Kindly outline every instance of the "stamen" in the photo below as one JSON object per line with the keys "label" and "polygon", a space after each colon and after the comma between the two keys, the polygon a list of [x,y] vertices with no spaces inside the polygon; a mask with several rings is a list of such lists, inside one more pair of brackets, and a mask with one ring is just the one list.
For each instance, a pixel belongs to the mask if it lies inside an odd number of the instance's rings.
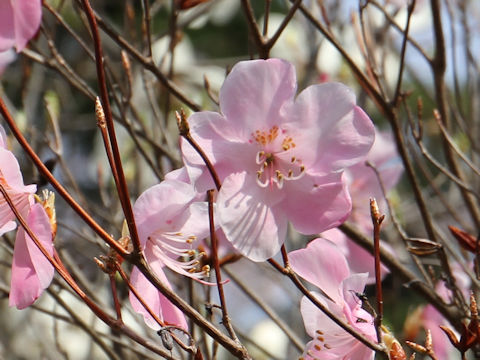
{"label": "stamen", "polygon": [[264,162],[265,152],[263,151],[259,151],[256,156],[256,163],[258,164],[262,164],[260,163]]}

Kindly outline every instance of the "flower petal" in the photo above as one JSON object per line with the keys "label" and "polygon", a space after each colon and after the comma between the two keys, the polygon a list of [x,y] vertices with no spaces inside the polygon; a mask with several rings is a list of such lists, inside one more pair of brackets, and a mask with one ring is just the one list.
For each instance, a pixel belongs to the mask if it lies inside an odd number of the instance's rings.
{"label": "flower petal", "polygon": [[[210,112],[201,112],[192,114],[189,118],[190,132],[192,137],[197,143],[210,161],[214,166],[217,174],[221,181],[231,173],[240,171],[250,162],[253,166],[252,171],[256,171],[255,165],[256,147],[249,146],[248,139],[239,138],[234,129],[228,121],[218,113]],[[187,141],[182,138],[181,143],[182,154],[190,178],[199,192],[203,192],[210,188],[214,188],[214,184],[210,174],[207,170],[204,161],[197,152]]]}
{"label": "flower petal", "polygon": [[217,218],[227,238],[238,251],[253,261],[263,261],[275,255],[279,250],[284,240],[286,234],[287,220],[282,211],[278,211],[270,206],[270,199],[265,197],[266,191],[258,186],[255,181],[245,173],[235,173],[226,178],[217,197]]}
{"label": "flower petal", "polygon": [[22,174],[17,160],[13,153],[8,150],[4,148],[0,147],[0,174],[8,186],[17,192],[23,192],[34,193],[36,190],[36,185],[31,185],[25,186],[23,180]]}
{"label": "flower petal", "polygon": [[[131,271],[130,281],[132,285],[142,297],[143,300],[152,311],[166,324],[175,325],[187,330],[188,326],[185,317],[182,312],[160,293],[156,287],[152,285],[146,277],[135,267]],[[158,331],[161,327],[154,319],[132,292],[130,292],[129,297],[130,302],[135,312],[143,315],[145,323],[154,330]],[[171,287],[163,271],[160,266],[155,266],[155,262],[151,262],[150,266],[155,268],[155,273],[160,280],[169,288]]]}
{"label": "flower petal", "polygon": [[[39,297],[42,292],[50,283],[53,277],[53,267],[43,255],[33,242],[33,241],[26,233],[22,226],[17,233],[14,250],[12,266],[11,283],[11,287],[9,301],[9,306],[15,306],[19,309],[23,309],[29,306]],[[34,206],[32,215],[27,217],[27,222],[32,230],[49,253],[53,255],[53,249],[50,225],[47,218],[47,224],[44,223],[43,215],[47,216],[40,205]],[[41,210],[37,210],[39,206]]]}
{"label": "flower petal", "polygon": [[282,204],[283,210],[296,230],[304,234],[310,234],[319,233],[327,229],[338,226],[349,216],[351,209],[351,200],[346,185],[342,180],[342,174],[338,173],[322,176],[311,176],[308,174],[299,180],[287,182],[285,188],[288,194]]}
{"label": "flower petal", "polygon": [[[42,205],[38,204],[32,205],[27,219],[27,223],[30,228],[49,255],[53,256],[54,251],[53,250],[52,231],[49,219]],[[26,234],[28,252],[42,288],[43,289],[47,288],[52,280],[54,273],[54,267],[43,254],[30,237]]]}
{"label": "flower petal", "polygon": [[288,111],[292,123],[304,130],[308,127],[309,131],[303,131],[295,137],[297,145],[305,148],[302,160],[311,170],[320,173],[325,173],[339,170],[345,167],[352,165],[362,159],[368,152],[374,142],[375,134],[373,124],[365,112],[355,105],[355,96],[351,89],[340,83],[326,83],[324,84],[311,86],[302,91],[297,98],[293,107]]}
{"label": "flower petal", "polygon": [[10,1],[0,1],[0,51],[5,51],[14,46],[15,44],[15,35],[14,20],[12,2]]}
{"label": "flower petal", "polygon": [[309,243],[306,248],[290,252],[288,257],[292,268],[298,275],[316,286],[323,291],[339,305],[342,306],[344,302],[340,287],[344,279],[350,276],[350,271],[345,257],[335,245],[326,239],[318,238]]}
{"label": "flower petal", "polygon": [[133,208],[142,246],[144,246],[148,236],[149,236],[155,231],[161,230],[168,231],[172,230],[172,225],[176,218],[181,215],[188,206],[191,201],[195,198],[196,194],[192,186],[184,182],[173,180],[166,180],[157,185],[153,186],[142,193],[135,203]]}
{"label": "flower petal", "polygon": [[38,30],[40,25],[42,15],[41,0],[17,0],[13,2],[13,11],[15,26],[15,39],[17,52],[21,52],[28,42],[35,34]]}
{"label": "flower petal", "polygon": [[227,77],[221,89],[219,98],[221,111],[229,122],[228,126],[243,139],[249,139],[252,132],[260,127],[268,129],[274,125],[279,125],[279,120],[283,117],[282,109],[285,104],[293,101],[296,91],[296,77],[293,65],[283,60],[277,59],[261,60],[245,61],[237,63]]}

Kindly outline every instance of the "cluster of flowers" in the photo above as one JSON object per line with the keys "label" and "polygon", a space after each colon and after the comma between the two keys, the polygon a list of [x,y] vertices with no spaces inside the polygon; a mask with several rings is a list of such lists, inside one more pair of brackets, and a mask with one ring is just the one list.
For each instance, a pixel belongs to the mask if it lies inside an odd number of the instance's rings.
{"label": "cluster of flowers", "polygon": [[[354,166],[347,175],[344,170],[364,160],[374,141],[375,131],[371,120],[355,103],[355,96],[349,88],[339,83],[327,83],[308,87],[297,96],[295,69],[290,63],[277,59],[239,62],[226,78],[220,93],[220,112],[196,112],[189,117],[190,133],[211,162],[222,184],[215,201],[215,220],[218,225],[217,233],[224,246],[229,246],[253,261],[263,261],[277,254],[285,240],[288,221],[301,234],[318,234],[341,224],[351,213],[352,203],[348,188],[348,177],[355,173]],[[203,160],[188,142],[182,141],[181,146],[185,166],[166,175],[165,180],[145,191],[135,202],[134,211],[143,253],[151,268],[164,283],[170,286],[163,270],[165,266],[178,273],[201,281],[209,272],[208,265],[202,265],[204,241],[209,235],[208,207],[205,201],[205,191],[215,187]],[[363,310],[356,294],[362,292],[368,280],[368,273],[352,273],[342,250],[330,241],[318,237],[305,248],[289,254],[292,267],[298,274],[321,289],[323,293],[312,293],[318,300],[362,334],[375,341],[375,332],[371,315]],[[12,272],[12,287],[9,304],[22,308],[30,305],[49,284],[53,275],[53,267],[21,227],[17,234]],[[313,339],[308,345],[304,355],[305,359],[331,358],[355,353],[363,359],[372,357],[374,353],[335,324],[305,297],[301,309],[307,331]],[[33,202],[34,185],[24,186],[16,158],[3,145],[1,149],[0,181],[33,232],[49,254],[53,254],[53,231],[47,214],[42,206]],[[187,330],[187,323],[183,313],[166,299],[144,276],[138,269],[134,268],[130,279],[145,303],[163,323],[173,324]],[[130,298],[133,309],[143,315],[146,324],[157,331],[161,327],[132,292]],[[2,202],[2,233],[14,229],[13,214],[4,198]]]}
{"label": "cluster of flowers", "polygon": [[[297,96],[296,72],[290,63],[277,59],[240,62],[233,67],[220,90],[220,113],[204,111],[192,114],[188,120],[190,134],[211,162],[221,183],[215,202],[215,222],[219,226],[217,233],[224,242],[252,261],[263,261],[276,255],[285,241],[288,222],[301,234],[317,234],[340,225],[350,214],[352,206],[345,169],[365,159],[375,139],[375,130],[369,117],[357,106],[352,90],[339,83],[327,83],[308,87]],[[164,265],[179,273],[198,279],[208,272],[208,268],[199,268],[201,252],[198,248],[208,233],[207,205],[204,201],[206,190],[216,188],[203,159],[187,141],[182,140],[181,147],[185,166],[167,175],[163,182],[147,190],[135,203],[134,211],[146,257],[162,279],[167,280],[161,269]],[[374,342],[376,338],[372,316],[364,311],[356,294],[363,292],[369,273],[352,273],[340,247],[325,239],[317,238],[307,248],[289,253],[292,268],[308,281],[322,289],[324,295],[314,293],[315,297],[335,314]],[[305,297],[301,309],[307,331],[312,338],[304,354],[304,359],[336,358],[355,354],[355,359],[373,358],[373,352],[330,320]],[[131,284],[141,287],[144,298],[164,321],[186,327],[184,317],[138,272],[134,270]],[[160,328],[132,295],[130,300],[136,311],[143,314],[146,322],[156,329]],[[368,191],[368,185],[363,181],[363,191]]]}

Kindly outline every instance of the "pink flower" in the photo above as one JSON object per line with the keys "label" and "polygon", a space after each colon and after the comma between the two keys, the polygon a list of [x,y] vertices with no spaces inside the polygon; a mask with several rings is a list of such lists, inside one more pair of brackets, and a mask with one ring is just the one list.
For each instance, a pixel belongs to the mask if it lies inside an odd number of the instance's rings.
{"label": "pink flower", "polygon": [[[30,237],[21,226],[17,232],[13,257],[9,303],[10,306],[15,306],[19,309],[23,309],[31,305],[51,283],[54,273],[54,267],[48,260]],[[53,250],[52,231],[49,218],[41,204],[38,203],[31,206],[30,210],[26,219],[27,224],[48,253],[53,257]]]}
{"label": "pink flower", "polygon": [[[53,277],[54,269],[30,237],[26,233],[22,226],[18,229],[14,249],[11,279],[11,287],[9,299],[10,306],[16,306],[19,310],[27,307],[33,303],[50,283]],[[4,129],[0,126],[0,182],[15,206],[39,241],[43,244],[48,253],[53,254],[52,231],[49,218],[41,204],[34,204],[33,194],[36,190],[36,185],[25,186],[18,162],[13,153],[6,149],[6,137]],[[0,234],[16,229],[15,215],[4,197],[0,194]]]}
{"label": "pink flower", "polygon": [[[386,203],[377,177],[373,169],[369,167],[362,161],[352,166],[345,170],[345,174],[349,185],[349,190],[352,200],[353,205],[351,214],[349,220],[355,223],[360,230],[366,235],[371,236],[373,227],[370,215],[369,198],[375,198],[381,210],[386,212]],[[403,168],[397,153],[395,143],[390,133],[382,132],[377,132],[375,138],[374,144],[365,159],[373,164],[379,172],[386,191],[391,190],[398,182],[403,172]],[[322,233],[322,237],[332,241],[340,247],[347,258],[351,269],[356,272],[369,272],[369,278],[368,283],[372,283],[375,281],[374,272],[374,261],[373,257],[369,252],[362,248],[347,237],[339,229],[331,229]],[[382,271],[384,275],[388,270],[383,266]]]}
{"label": "pink flower", "polygon": [[[217,199],[216,217],[227,238],[237,250],[254,261],[262,261],[275,255],[284,241],[288,220],[300,232],[306,234],[317,233],[339,225],[348,216],[351,206],[350,198],[342,178],[342,169],[355,163],[367,153],[374,140],[374,128],[369,118],[355,103],[355,96],[351,90],[342,84],[332,83],[310,86],[296,97],[296,78],[294,68],[290,63],[277,59],[240,62],[234,66],[224,83],[220,92],[220,113],[206,111],[193,114],[189,119],[191,134],[213,163],[222,183]],[[189,144],[182,141],[182,151],[189,174],[199,191],[214,187],[202,160]]]}
{"label": "pink flower", "polygon": [[41,4],[41,0],[2,0],[0,3],[0,51],[4,51],[9,49],[15,47],[18,52],[22,51],[30,39],[35,35],[39,28],[42,14]]}
{"label": "pink flower", "polygon": [[[197,195],[192,186],[184,182],[170,179],[148,189],[139,197],[134,206],[134,212],[142,248],[146,259],[155,274],[170,288],[170,285],[162,268],[166,266],[178,273],[198,280],[206,275],[209,271],[209,267],[199,268],[200,259],[203,254],[198,252],[195,247],[209,232],[208,213],[206,203],[196,202]],[[187,324],[183,313],[166,299],[144,276],[138,269],[133,268],[130,280],[132,284],[140,293],[146,303],[162,321],[187,329]],[[129,294],[130,301],[135,311],[143,315],[147,325],[156,330],[160,330],[160,327],[138,300],[133,293]]]}
{"label": "pink flower", "polygon": [[[330,300],[318,293],[312,292],[315,297],[331,311],[345,322],[349,324],[357,331],[373,341],[376,341],[376,334],[371,315],[362,309],[361,303],[356,294],[363,292],[367,279],[367,274],[351,273],[344,255],[340,251],[334,244],[327,240],[319,238],[309,243],[307,248],[294,251],[289,254],[290,265],[297,274],[316,286],[332,299]],[[308,343],[303,356],[304,360],[329,359],[369,360],[374,358],[374,351],[364,345],[331,320],[305,296],[301,302],[301,311],[307,333],[314,339]]]}

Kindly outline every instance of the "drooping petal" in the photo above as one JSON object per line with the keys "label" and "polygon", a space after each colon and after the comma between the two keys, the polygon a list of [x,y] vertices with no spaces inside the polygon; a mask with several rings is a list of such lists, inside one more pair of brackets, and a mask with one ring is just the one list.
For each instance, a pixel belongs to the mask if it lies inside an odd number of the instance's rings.
{"label": "drooping petal", "polygon": [[355,105],[355,96],[351,89],[340,83],[326,83],[308,87],[299,94],[293,107],[288,111],[290,120],[302,128],[308,128],[310,131],[303,131],[296,137],[296,143],[306,148],[301,160],[315,173],[326,173],[339,170],[345,167],[352,165],[362,159],[367,154],[373,143],[375,135],[373,123],[363,111]]}
{"label": "drooping petal", "polygon": [[226,178],[217,197],[217,219],[227,238],[238,251],[253,261],[263,261],[275,255],[279,250],[285,238],[287,223],[284,213],[273,208],[271,199],[266,198],[264,189],[260,188],[252,178],[245,173],[235,173]]}
{"label": "drooping petal", "polygon": [[337,247],[329,241],[321,238],[317,238],[309,243],[306,248],[297,250],[289,253],[289,259],[292,269],[300,276],[322,290],[339,305],[343,305],[343,297],[341,293],[341,285],[344,279],[350,276],[350,271],[346,259]]}
{"label": "drooping petal", "polygon": [[[134,267],[131,272],[130,281],[132,285],[142,297],[143,300],[161,321],[167,324],[178,326],[186,330],[188,329],[185,317],[182,312],[160,293],[136,267]],[[132,306],[135,311],[143,316],[146,324],[154,330],[158,331],[161,327],[144,307],[134,294],[130,291],[129,295],[129,299]],[[155,268],[155,273],[160,280],[169,288],[171,287],[163,271],[160,266]],[[154,264],[150,263],[151,268]]]}
{"label": "drooping petal", "polygon": [[221,89],[219,98],[221,111],[228,121],[228,126],[244,140],[248,140],[252,132],[260,127],[267,129],[279,123],[283,117],[282,108],[287,104],[292,102],[296,92],[296,76],[294,67],[286,61],[278,59],[271,59],[267,60],[256,60],[237,63],[227,77]]}
{"label": "drooping petal", "polygon": [[163,182],[148,189],[142,193],[135,203],[133,208],[142,246],[144,246],[147,239],[152,233],[161,229],[165,231],[173,231],[172,225],[175,220],[188,206],[191,201],[195,198],[196,194],[192,186],[184,182],[173,180],[163,181]]}
{"label": "drooping petal", "polygon": [[[11,286],[9,303],[11,307],[14,305],[19,309],[23,309],[31,305],[40,295],[45,288],[48,287],[53,277],[54,271],[53,265],[49,262],[31,238],[26,233],[22,226],[17,233],[14,250],[12,269]],[[27,218],[27,224],[48,253],[53,256],[53,248],[51,227],[48,217],[40,204],[34,204]]]}
{"label": "drooping petal", "polygon": [[28,42],[35,34],[38,30],[40,25],[42,13],[41,0],[13,0],[13,9],[15,32],[15,40],[17,52],[21,52]]}
{"label": "drooping petal", "polygon": [[[32,205],[27,219],[27,223],[30,228],[49,255],[53,256],[53,248],[52,231],[49,218],[44,209],[39,203]],[[43,254],[31,238],[27,235],[27,245],[30,257],[34,266],[35,271],[38,277],[40,284],[43,289],[49,285],[53,277],[54,271],[54,267]]]}
{"label": "drooping petal", "polygon": [[351,208],[351,200],[346,185],[343,181],[340,173],[336,173],[323,176],[311,176],[307,174],[299,180],[287,182],[284,189],[288,193],[281,205],[288,218],[296,230],[304,234],[310,234],[319,233],[327,229],[338,226],[349,216]]}

